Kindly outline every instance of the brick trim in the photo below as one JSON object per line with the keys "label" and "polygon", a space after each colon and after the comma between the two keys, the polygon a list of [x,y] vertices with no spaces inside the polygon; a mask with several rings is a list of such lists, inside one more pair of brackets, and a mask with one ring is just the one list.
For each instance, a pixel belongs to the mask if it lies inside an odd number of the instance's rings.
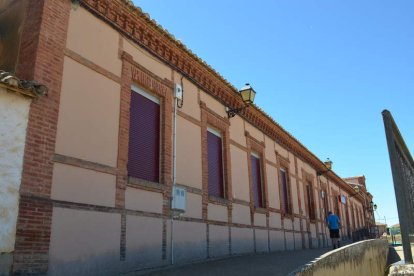
{"label": "brick trim", "polygon": [[203,194],[203,190],[201,189],[186,185],[178,183],[176,183],[177,188],[178,187],[182,187],[186,189],[186,191],[194,194],[201,195]]}
{"label": "brick trim", "polygon": [[234,204],[237,204],[246,206],[250,206],[250,202],[234,198],[232,199],[234,200],[232,200]]}
{"label": "brick trim", "polygon": [[201,137],[202,159],[202,185],[203,189],[202,202],[202,216],[206,221],[208,217],[208,204],[212,203],[216,204],[223,201],[209,197],[208,192],[208,158],[207,154],[208,150],[207,139],[207,130],[208,126],[218,129],[222,135],[222,144],[223,166],[224,194],[224,199],[228,208],[228,220],[231,220],[231,212],[232,190],[231,169],[230,146],[230,136],[229,129],[230,123],[228,119],[221,116],[206,106],[206,102],[200,101],[201,121]]}
{"label": "brick trim", "polygon": [[306,188],[307,185],[310,184],[313,198],[315,198],[315,192],[316,186],[315,188],[314,181],[315,177],[314,175],[307,172],[303,169],[302,170],[302,186],[304,193],[305,216],[307,219],[312,221],[315,222],[317,218],[316,206],[316,202],[314,200],[315,219],[310,220],[310,215],[309,204],[307,194],[305,194]]}
{"label": "brick trim", "polygon": [[281,210],[276,208],[268,207],[269,212],[277,213],[281,214],[283,212]]}
{"label": "brick trim", "polygon": [[164,185],[159,183],[153,182],[148,181],[136,178],[130,177],[128,177],[128,181],[126,185],[128,187],[137,188],[143,190],[155,192],[159,192],[161,193],[166,192],[169,187],[167,187]]}
{"label": "brick trim", "polygon": [[[267,226],[268,226],[269,208],[268,210],[269,205],[268,192],[267,177],[266,166],[265,143],[256,139],[247,131],[245,131],[246,142],[247,150],[248,165],[249,185],[250,202],[251,220],[253,226],[255,222],[254,219],[254,213],[261,213],[266,215]],[[253,191],[253,183],[251,163],[251,157],[253,151],[259,154],[260,159],[261,179],[264,208],[254,208]]]}
{"label": "brick trim", "polygon": [[113,73],[107,70],[93,62],[89,60],[77,53],[67,48],[64,50],[64,54],[68,57],[79,63],[92,70],[108,78],[117,83],[121,83],[121,78]]}
{"label": "brick trim", "polygon": [[197,126],[201,127],[202,125],[201,121],[198,120],[189,115],[184,112],[180,110],[178,110],[177,113],[179,116],[183,118]]}
{"label": "brick trim", "polygon": [[278,168],[277,163],[267,160],[266,161],[266,165],[273,166],[271,167],[277,168],[277,166]]}
{"label": "brick trim", "polygon": [[[22,194],[22,198],[23,202],[37,202],[37,204],[43,208],[48,205],[51,213],[51,206],[62,208],[78,210],[83,210],[100,212],[109,213],[116,213],[121,215],[130,215],[147,217],[165,219],[166,221],[170,217],[160,213],[157,213],[112,207],[90,204],[65,201],[27,194]],[[232,227],[246,228],[255,229],[270,230],[283,231],[284,229],[275,227],[261,226],[246,224],[235,223],[219,221],[209,220],[207,221],[203,219],[187,217],[179,217],[174,220],[202,223],[213,225]],[[286,232],[291,232],[300,233],[300,231],[290,230],[286,230]]]}
{"label": "brick trim", "polygon": [[277,174],[278,172],[278,179],[280,184],[279,187],[279,192],[280,196],[283,196],[282,183],[281,177],[280,174],[280,170],[283,169],[285,170],[287,179],[286,178],[287,186],[289,203],[288,204],[291,214],[285,212],[282,205],[282,201],[280,199],[280,208],[282,216],[282,220],[283,222],[283,218],[289,218],[293,219],[293,215],[294,213],[292,204],[293,204],[292,200],[291,189],[291,182],[290,177],[291,179],[289,160],[280,155],[276,152],[276,158],[278,169]]}
{"label": "brick trim", "polygon": [[[172,142],[170,138],[172,134],[172,113],[173,91],[173,84],[170,80],[162,79],[147,69],[136,62],[130,54],[120,50],[120,56],[122,60],[121,91],[119,132],[117,169],[118,168],[116,191],[116,207],[125,209],[125,197],[126,187],[131,187],[156,192],[162,193],[163,197],[163,216],[166,220],[170,214],[171,189],[172,185]],[[131,94],[132,84],[135,84],[154,94],[160,98],[161,125],[160,134],[160,183],[151,183],[141,180],[128,177],[127,165],[128,159],[130,112]],[[166,221],[163,222],[162,255],[165,260],[167,254],[167,240]],[[121,260],[125,259],[123,247],[125,245],[126,235],[121,235],[121,239],[120,243],[121,249]],[[123,233],[125,225],[121,224],[121,233]]]}
{"label": "brick trim", "polygon": [[230,140],[230,145],[232,145],[242,150],[243,151],[248,152],[248,148],[231,139]]}
{"label": "brick trim", "polygon": [[115,168],[110,166],[81,159],[73,157],[63,155],[59,154],[54,154],[52,158],[54,162],[73,166],[81,168],[109,174],[116,175],[117,173],[117,168]]}

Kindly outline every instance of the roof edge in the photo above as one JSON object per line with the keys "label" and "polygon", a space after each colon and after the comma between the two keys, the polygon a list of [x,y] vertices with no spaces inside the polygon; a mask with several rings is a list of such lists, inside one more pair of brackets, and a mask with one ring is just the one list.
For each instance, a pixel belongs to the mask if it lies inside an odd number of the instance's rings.
{"label": "roof edge", "polygon": [[20,79],[12,73],[0,70],[0,86],[6,89],[7,91],[16,93],[27,97],[34,98],[47,95],[48,91],[47,87],[38,83],[34,81],[29,81]]}

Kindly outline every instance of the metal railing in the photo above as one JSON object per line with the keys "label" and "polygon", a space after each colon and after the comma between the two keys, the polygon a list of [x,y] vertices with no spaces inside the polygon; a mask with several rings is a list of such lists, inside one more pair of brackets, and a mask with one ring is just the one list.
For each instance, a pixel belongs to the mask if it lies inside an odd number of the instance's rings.
{"label": "metal railing", "polygon": [[372,239],[379,238],[379,234],[378,227],[374,226],[373,226],[369,228],[363,228],[356,230],[352,232],[352,241],[355,242],[368,239]]}

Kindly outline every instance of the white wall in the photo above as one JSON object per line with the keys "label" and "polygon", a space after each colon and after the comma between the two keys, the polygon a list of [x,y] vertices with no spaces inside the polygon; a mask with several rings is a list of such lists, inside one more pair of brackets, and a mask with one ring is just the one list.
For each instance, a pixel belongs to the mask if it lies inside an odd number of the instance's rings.
{"label": "white wall", "polygon": [[28,118],[30,99],[8,92],[4,88],[0,88],[0,242],[0,252],[10,252],[14,250],[16,224],[18,212],[19,194],[19,190],[21,179],[25,141]]}

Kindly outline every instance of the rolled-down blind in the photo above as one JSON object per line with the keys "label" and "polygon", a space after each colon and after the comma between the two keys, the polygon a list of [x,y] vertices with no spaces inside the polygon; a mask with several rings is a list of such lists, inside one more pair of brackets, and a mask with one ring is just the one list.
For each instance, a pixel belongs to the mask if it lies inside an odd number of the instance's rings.
{"label": "rolled-down blind", "polygon": [[159,182],[159,157],[160,135],[160,105],[136,92],[132,91],[131,96],[130,123],[128,162],[128,175],[134,177],[153,182]]}
{"label": "rolled-down blind", "polygon": [[262,186],[260,166],[260,159],[252,155],[251,158],[251,167],[253,186],[253,192],[254,206],[260,208],[264,207],[263,200],[263,193]]}
{"label": "rolled-down blind", "polygon": [[208,157],[208,189],[209,195],[219,197],[224,197],[223,169],[222,152],[222,139],[209,131],[207,131],[208,156]]}
{"label": "rolled-down blind", "polygon": [[280,170],[280,176],[282,192],[281,201],[282,199],[282,210],[287,213],[290,213],[289,203],[289,199],[287,183],[287,176],[285,171],[284,170]]}

